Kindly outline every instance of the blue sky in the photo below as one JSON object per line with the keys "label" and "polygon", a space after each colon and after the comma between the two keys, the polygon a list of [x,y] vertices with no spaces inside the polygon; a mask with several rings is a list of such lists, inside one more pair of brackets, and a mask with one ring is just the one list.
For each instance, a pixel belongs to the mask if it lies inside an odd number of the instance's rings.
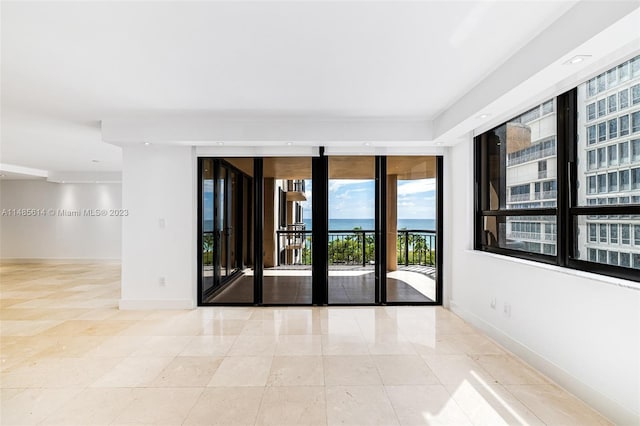
{"label": "blue sky", "polygon": [[[334,219],[351,219],[374,218],[374,180],[338,180],[332,179],[329,183],[329,218]],[[398,219],[430,219],[435,218],[435,179],[414,180],[398,181]],[[211,193],[212,185],[211,181],[205,181],[203,191],[205,204],[204,219],[212,219],[211,202]],[[311,218],[311,202],[303,202],[304,218]],[[306,194],[308,200],[312,200],[311,180],[306,181]]]}
{"label": "blue sky", "polygon": [[[373,218],[375,197],[374,192],[375,180],[343,180],[331,179],[329,183],[329,219],[350,219]],[[412,180],[398,181],[398,219],[430,219],[435,218],[435,179],[424,179],[420,180]],[[311,218],[310,203],[304,203],[304,218]],[[309,190],[306,197],[310,200],[312,195]],[[309,180],[305,187],[312,187]]]}

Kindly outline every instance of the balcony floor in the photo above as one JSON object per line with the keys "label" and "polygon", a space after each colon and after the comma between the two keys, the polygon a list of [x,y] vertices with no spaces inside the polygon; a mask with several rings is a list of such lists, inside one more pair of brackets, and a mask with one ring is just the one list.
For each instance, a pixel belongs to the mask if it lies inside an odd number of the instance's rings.
{"label": "balcony floor", "polygon": [[[291,265],[265,269],[263,281],[263,304],[312,304],[312,279],[310,266]],[[371,304],[375,302],[375,282],[373,266],[331,266],[329,273],[329,304]],[[435,302],[435,267],[417,266],[400,266],[398,270],[387,273],[387,301],[392,302]],[[251,271],[247,272],[208,302],[223,303],[253,303],[253,278]]]}

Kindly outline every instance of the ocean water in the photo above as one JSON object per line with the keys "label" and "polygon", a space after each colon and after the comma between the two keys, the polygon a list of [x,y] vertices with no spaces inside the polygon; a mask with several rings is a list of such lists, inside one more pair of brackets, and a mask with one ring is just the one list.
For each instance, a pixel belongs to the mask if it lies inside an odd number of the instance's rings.
{"label": "ocean water", "polygon": [[[358,227],[364,230],[375,230],[374,218],[368,218],[366,219],[329,219],[329,230],[351,230]],[[398,219],[398,229],[417,230],[435,230],[435,219]],[[306,226],[306,229],[312,229],[312,225],[311,220],[305,218],[304,222]]]}
{"label": "ocean water", "polygon": [[[329,230],[352,230],[357,227],[358,227],[364,230],[374,230],[374,219],[329,219]],[[435,219],[398,219],[398,229],[417,230],[435,230]],[[213,221],[206,220],[204,224],[204,230],[205,232],[213,230]],[[309,218],[304,220],[307,230],[312,230],[312,222]]]}

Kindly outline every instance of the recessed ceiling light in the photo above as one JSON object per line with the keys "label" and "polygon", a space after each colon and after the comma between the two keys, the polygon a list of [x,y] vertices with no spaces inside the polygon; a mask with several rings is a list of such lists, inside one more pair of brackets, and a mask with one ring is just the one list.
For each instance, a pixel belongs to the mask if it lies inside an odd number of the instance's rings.
{"label": "recessed ceiling light", "polygon": [[65,182],[66,181],[62,181],[60,182],[64,184]]}
{"label": "recessed ceiling light", "polygon": [[149,146],[151,144],[148,142],[144,142],[145,147],[146,146]]}
{"label": "recessed ceiling light", "polygon": [[365,146],[371,146],[371,143],[370,142],[366,142],[362,144]]}
{"label": "recessed ceiling light", "polygon": [[565,65],[572,65],[577,64],[583,62],[587,59],[591,57],[591,55],[577,55],[564,62]]}
{"label": "recessed ceiling light", "polygon": [[481,119],[484,119],[490,116],[491,115],[487,113],[484,113],[479,115],[475,118]]}
{"label": "recessed ceiling light", "polygon": [[442,142],[436,142],[437,147],[438,146],[441,146],[442,144]]}
{"label": "recessed ceiling light", "polygon": [[287,142],[286,145],[288,146],[292,146],[293,144],[293,142]]}
{"label": "recessed ceiling light", "polygon": [[217,145],[222,146],[224,145],[224,142],[217,142]]}

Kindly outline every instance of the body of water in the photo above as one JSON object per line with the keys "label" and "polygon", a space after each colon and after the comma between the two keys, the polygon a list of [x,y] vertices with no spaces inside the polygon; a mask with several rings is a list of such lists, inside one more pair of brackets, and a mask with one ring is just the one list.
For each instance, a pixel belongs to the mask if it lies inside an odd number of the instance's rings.
{"label": "body of water", "polygon": [[[364,230],[374,230],[375,226],[374,219],[329,219],[329,230],[351,230],[358,227]],[[398,219],[398,229],[419,230],[435,230],[435,219]],[[204,231],[209,232],[213,230],[213,221],[207,220],[204,224]],[[305,219],[304,221],[307,230],[312,230],[312,224],[310,219]]]}
{"label": "body of water", "polygon": [[[351,230],[358,227],[364,230],[374,230],[375,226],[374,219],[329,219],[329,230]],[[419,230],[435,230],[435,219],[398,219],[398,229]],[[312,229],[312,225],[310,219],[305,219],[304,222],[306,226],[306,229]]]}

